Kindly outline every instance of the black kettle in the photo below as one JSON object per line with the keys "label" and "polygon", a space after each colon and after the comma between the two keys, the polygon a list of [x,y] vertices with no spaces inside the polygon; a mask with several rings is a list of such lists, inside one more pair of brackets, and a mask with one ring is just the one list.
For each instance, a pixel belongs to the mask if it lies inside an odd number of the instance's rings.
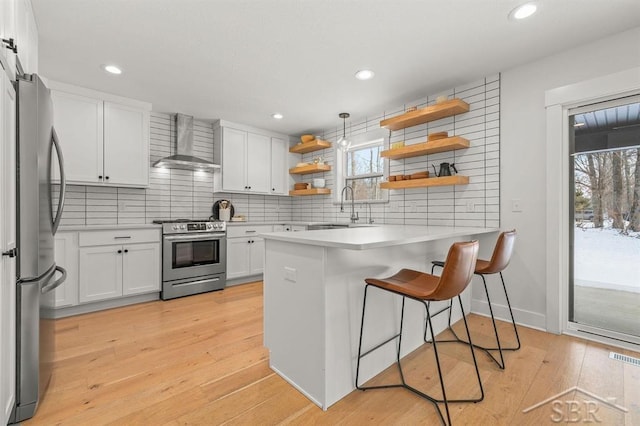
{"label": "black kettle", "polygon": [[440,171],[438,174],[435,167],[435,165],[432,165],[432,166],[437,177],[452,176],[452,170],[453,168],[453,172],[457,173],[458,172],[456,168],[455,167],[454,163],[450,163],[442,162],[444,163],[440,163]]}

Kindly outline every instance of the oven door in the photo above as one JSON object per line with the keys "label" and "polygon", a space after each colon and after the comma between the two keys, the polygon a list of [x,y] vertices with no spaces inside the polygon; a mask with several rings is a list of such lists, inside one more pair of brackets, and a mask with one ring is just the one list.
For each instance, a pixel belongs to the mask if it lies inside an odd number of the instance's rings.
{"label": "oven door", "polygon": [[192,235],[165,235],[163,239],[163,282],[223,273],[226,271],[226,241],[225,234],[215,233],[205,233]]}

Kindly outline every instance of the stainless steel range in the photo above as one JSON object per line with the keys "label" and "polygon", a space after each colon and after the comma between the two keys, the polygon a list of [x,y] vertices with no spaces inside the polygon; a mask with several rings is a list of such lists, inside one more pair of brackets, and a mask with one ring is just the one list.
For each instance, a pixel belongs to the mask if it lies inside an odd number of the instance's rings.
{"label": "stainless steel range", "polygon": [[164,300],[216,290],[224,289],[226,282],[226,223],[222,221],[203,221],[177,220],[175,221],[153,221],[163,225],[162,272],[162,287],[161,298]]}

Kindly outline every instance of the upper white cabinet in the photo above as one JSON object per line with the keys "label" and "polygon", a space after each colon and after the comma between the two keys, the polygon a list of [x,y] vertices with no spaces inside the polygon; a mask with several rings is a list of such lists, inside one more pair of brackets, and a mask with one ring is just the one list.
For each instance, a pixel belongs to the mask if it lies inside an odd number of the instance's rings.
{"label": "upper white cabinet", "polygon": [[288,176],[286,172],[288,169],[287,160],[289,144],[285,138],[277,138],[271,137],[271,186],[270,191],[272,194],[283,195],[287,193],[288,187],[287,182]]}
{"label": "upper white cabinet", "polygon": [[220,121],[214,128],[214,147],[221,160],[221,182],[217,190],[231,192],[253,193],[279,195],[286,195],[287,169],[287,160],[288,138],[282,135],[278,135],[241,125]]}
{"label": "upper white cabinet", "polygon": [[65,158],[65,167],[67,182],[72,183],[95,185],[142,187],[148,186],[149,166],[149,120],[150,104],[122,98],[114,100],[108,95],[56,83],[50,82],[54,107],[54,123]]}
{"label": "upper white cabinet", "polygon": [[132,185],[148,186],[149,168],[149,112],[135,107],[109,102],[104,102],[104,169],[105,179],[109,180],[110,184],[119,186]]}
{"label": "upper white cabinet", "polygon": [[0,52],[0,58],[6,71],[11,79],[15,81],[16,67],[18,62],[24,73],[38,73],[38,32],[32,6],[30,0],[0,0],[0,37],[8,42],[2,44],[2,48]]}

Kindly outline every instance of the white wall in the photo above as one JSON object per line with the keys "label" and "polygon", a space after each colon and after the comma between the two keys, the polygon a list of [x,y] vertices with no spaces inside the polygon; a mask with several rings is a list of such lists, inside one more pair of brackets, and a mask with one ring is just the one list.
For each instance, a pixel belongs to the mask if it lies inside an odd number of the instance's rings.
{"label": "white wall", "polygon": [[[501,229],[517,228],[518,233],[515,254],[505,274],[511,301],[517,321],[536,327],[545,329],[546,298],[545,225],[545,164],[546,134],[545,91],[562,86],[640,66],[640,27],[546,58],[502,72],[501,77]],[[473,288],[474,310],[486,312],[485,296],[477,281]],[[512,199],[521,199],[522,212],[512,212]],[[499,283],[490,278],[490,290],[498,290]],[[503,298],[494,297],[491,302],[503,304]],[[506,317],[505,309],[497,309],[500,316]]]}

